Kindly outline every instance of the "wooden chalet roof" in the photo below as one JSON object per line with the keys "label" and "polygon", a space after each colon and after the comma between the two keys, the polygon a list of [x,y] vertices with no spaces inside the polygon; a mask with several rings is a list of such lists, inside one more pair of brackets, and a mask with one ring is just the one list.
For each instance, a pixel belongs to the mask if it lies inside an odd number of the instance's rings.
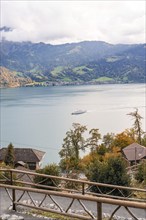
{"label": "wooden chalet roof", "polygon": [[140,160],[146,157],[146,147],[143,146],[138,144],[139,143],[134,143],[129,145],[123,149],[123,152],[125,156],[128,160],[129,161]]}
{"label": "wooden chalet roof", "polygon": [[[40,162],[42,159],[45,153],[45,152],[38,150],[30,148],[14,148],[15,162],[20,161],[22,161],[26,163],[27,161],[27,163],[30,162]],[[3,161],[5,157],[7,148],[4,148],[0,149],[0,161]]]}

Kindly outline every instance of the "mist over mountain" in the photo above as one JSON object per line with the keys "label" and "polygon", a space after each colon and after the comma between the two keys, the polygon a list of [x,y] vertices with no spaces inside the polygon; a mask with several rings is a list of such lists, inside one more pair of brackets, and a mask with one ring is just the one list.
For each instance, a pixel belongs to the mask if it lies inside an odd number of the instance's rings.
{"label": "mist over mountain", "polygon": [[[78,43],[70,43],[59,45],[54,45],[42,43],[20,42],[14,42],[2,40],[0,43],[0,54],[1,58],[0,65],[1,79],[3,79],[3,74],[7,72],[7,76],[15,74],[15,78],[19,77],[19,80],[22,80],[21,86],[34,82],[41,85],[60,84],[94,83],[134,83],[145,82],[146,73],[145,68],[145,54],[146,44],[119,44],[115,45],[100,41],[86,41]],[[11,86],[4,80],[2,80],[1,87]]]}

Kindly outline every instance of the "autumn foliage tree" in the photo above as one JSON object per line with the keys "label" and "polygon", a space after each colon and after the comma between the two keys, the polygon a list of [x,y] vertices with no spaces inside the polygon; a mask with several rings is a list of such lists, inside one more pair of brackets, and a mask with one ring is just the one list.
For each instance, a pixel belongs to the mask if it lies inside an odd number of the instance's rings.
{"label": "autumn foliage tree", "polygon": [[86,148],[91,149],[91,153],[92,152],[97,149],[99,138],[100,140],[101,136],[99,132],[99,129],[91,129],[89,132],[89,137],[85,138],[85,132],[87,131],[87,127],[79,124],[80,123],[73,123],[73,128],[66,132],[66,136],[63,141],[62,149],[60,150],[59,154],[61,158],[60,163],[61,168],[65,171],[66,171],[67,174],[73,172],[77,172],[77,171],[82,169],[81,167],[82,165],[80,155],[80,151],[82,151],[84,152]]}
{"label": "autumn foliage tree", "polygon": [[[141,120],[142,118],[138,112],[138,108],[135,111],[128,114],[134,119],[134,123],[132,128],[124,130],[123,132],[116,134],[112,133],[108,133],[101,138],[101,134],[99,133],[99,129],[93,128],[88,133],[87,127],[81,125],[77,123],[73,123],[73,128],[69,130],[66,134],[66,136],[63,141],[62,149],[60,150],[59,154],[61,158],[60,162],[60,166],[62,170],[68,173],[76,173],[82,171],[86,172],[87,177],[92,181],[128,186],[130,181],[126,173],[126,168],[127,164],[123,158],[122,160],[122,149],[135,142],[137,142],[146,146],[146,134],[142,131]],[[85,151],[85,149],[90,149],[89,153],[81,159],[80,154],[81,151]],[[88,136],[84,134],[88,134]]]}
{"label": "autumn foliage tree", "polygon": [[118,149],[123,149],[123,148],[128,146],[129,145],[133,143],[133,140],[125,131],[116,135],[115,136],[113,143],[113,146],[120,148]]}

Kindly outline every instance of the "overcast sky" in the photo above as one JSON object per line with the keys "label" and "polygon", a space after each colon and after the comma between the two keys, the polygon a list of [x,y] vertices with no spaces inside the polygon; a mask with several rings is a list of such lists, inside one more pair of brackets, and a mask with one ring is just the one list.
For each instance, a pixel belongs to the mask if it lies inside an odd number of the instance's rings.
{"label": "overcast sky", "polygon": [[[0,23],[1,37],[5,37],[7,40],[18,41],[47,42],[45,43],[58,44],[76,42],[87,40],[106,41],[106,42],[115,44],[120,43],[144,43],[145,39],[145,0],[121,0],[112,0],[78,1],[71,0],[65,1],[47,1],[39,0],[41,1],[8,0],[10,1],[1,0],[1,19]],[[4,30],[5,25],[8,28]]]}

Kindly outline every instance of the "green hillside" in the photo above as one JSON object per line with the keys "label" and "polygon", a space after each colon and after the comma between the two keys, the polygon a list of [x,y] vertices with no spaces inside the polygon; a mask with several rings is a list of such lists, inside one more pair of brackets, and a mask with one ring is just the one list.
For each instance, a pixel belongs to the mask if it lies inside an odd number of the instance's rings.
{"label": "green hillside", "polygon": [[1,68],[0,70],[2,79],[1,83],[1,87],[6,86],[10,87],[9,80],[11,85],[13,81],[21,86],[23,86],[29,82],[36,82],[32,85],[76,84],[79,83],[140,83],[145,82],[146,73],[145,68],[145,44],[124,45],[120,44],[114,45],[99,41],[88,41],[77,43],[58,45],[53,45],[42,43],[18,42],[0,41],[0,50],[1,60],[0,64]]}

